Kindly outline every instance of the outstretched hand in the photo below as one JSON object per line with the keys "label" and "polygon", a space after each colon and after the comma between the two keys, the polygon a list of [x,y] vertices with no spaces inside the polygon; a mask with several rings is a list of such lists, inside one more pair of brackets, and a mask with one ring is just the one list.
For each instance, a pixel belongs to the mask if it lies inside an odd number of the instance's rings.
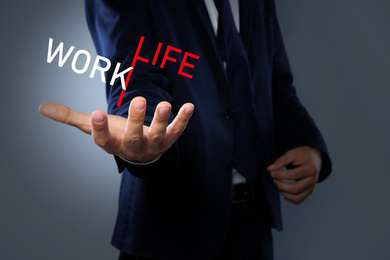
{"label": "outstretched hand", "polygon": [[189,120],[192,115],[194,108],[193,104],[189,103],[184,104],[171,124],[167,126],[169,117],[171,112],[171,105],[167,102],[160,102],[156,108],[153,120],[150,127],[144,126],[144,120],[146,109],[146,100],[142,97],[136,97],[131,102],[127,119],[116,115],[108,115],[104,112],[100,110],[95,111],[91,114],[81,113],[61,104],[55,103],[45,103],[40,106],[39,110],[41,114],[56,121],[76,127],[87,134],[91,134],[95,143],[108,153],[117,155],[124,159],[132,162],[141,163],[149,162],[154,160],[160,156],[174,144],[186,127]]}
{"label": "outstretched hand", "polygon": [[[273,164],[268,167],[268,169],[271,173],[271,177],[274,178],[274,182],[277,187],[286,200],[298,205],[305,200],[313,191],[318,179],[321,167],[323,154],[320,150],[309,146],[302,146],[290,150],[285,154],[277,159]],[[289,165],[293,166],[294,168],[286,170],[280,170],[284,167]],[[290,182],[282,181],[284,180],[289,180]]]}

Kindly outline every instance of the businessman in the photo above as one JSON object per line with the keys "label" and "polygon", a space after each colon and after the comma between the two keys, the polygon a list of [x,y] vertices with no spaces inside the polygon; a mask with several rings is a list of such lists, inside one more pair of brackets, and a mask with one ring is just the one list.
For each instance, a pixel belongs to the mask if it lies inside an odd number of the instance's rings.
{"label": "businessman", "polygon": [[[91,115],[80,113],[60,104],[44,103],[40,108],[41,114],[58,121],[72,125],[92,135],[94,142],[108,153],[113,154],[122,175],[118,215],[111,244],[120,250],[120,259],[273,259],[271,228],[282,229],[279,195],[298,205],[311,194],[317,182],[324,180],[331,172],[331,164],[324,141],[314,122],[297,98],[275,11],[274,0],[154,0],[86,0],[87,20],[98,54],[120,63],[123,69],[130,67],[142,35],[144,40],[139,56],[152,60],[160,42],[196,54],[200,58],[188,60],[194,67],[185,68],[193,77],[183,77],[178,74],[183,53],[176,51],[169,53],[171,59],[162,66],[163,55],[158,55],[156,63],[137,61],[121,105],[117,106],[122,91],[120,79],[112,86],[106,85],[108,115],[99,109]],[[114,73],[108,70],[107,79]]]}

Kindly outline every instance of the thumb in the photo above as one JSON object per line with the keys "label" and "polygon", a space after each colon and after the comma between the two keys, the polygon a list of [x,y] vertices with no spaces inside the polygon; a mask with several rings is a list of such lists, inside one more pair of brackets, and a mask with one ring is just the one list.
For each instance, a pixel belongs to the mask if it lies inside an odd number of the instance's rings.
{"label": "thumb", "polygon": [[41,104],[39,108],[39,112],[43,115],[53,120],[63,123],[68,123],[68,119],[71,112],[70,108],[64,105],[56,103],[43,103],[45,104]]}
{"label": "thumb", "polygon": [[64,105],[57,103],[45,103],[40,105],[39,112],[43,115],[53,120],[73,126],[90,135],[91,131],[90,114],[81,113],[74,110]]}

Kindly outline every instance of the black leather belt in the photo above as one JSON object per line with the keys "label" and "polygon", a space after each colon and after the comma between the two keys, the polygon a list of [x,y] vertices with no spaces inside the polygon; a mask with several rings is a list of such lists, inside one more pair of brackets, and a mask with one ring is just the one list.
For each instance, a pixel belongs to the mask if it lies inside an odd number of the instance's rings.
{"label": "black leather belt", "polygon": [[237,203],[246,202],[254,199],[255,197],[255,191],[253,185],[252,185],[249,183],[242,183],[238,184],[233,184],[232,189],[232,203]]}

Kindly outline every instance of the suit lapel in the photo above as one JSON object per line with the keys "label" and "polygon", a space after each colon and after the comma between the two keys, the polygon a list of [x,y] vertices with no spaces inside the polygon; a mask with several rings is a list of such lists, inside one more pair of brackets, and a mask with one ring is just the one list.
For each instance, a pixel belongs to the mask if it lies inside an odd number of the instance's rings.
{"label": "suit lapel", "polygon": [[240,35],[244,44],[246,50],[248,55],[250,54],[249,51],[249,45],[253,27],[253,9],[254,11],[252,0],[239,0],[239,4],[240,8],[239,13],[240,11]]}
{"label": "suit lapel", "polygon": [[226,80],[227,79],[224,67],[223,68],[223,63],[218,51],[216,37],[210,18],[208,12],[207,8],[204,2],[204,0],[189,0],[193,7],[197,13],[202,24],[206,31],[211,45],[215,54],[215,56],[219,62],[221,68],[225,75]]}
{"label": "suit lapel", "polygon": [[[239,0],[240,11],[240,34],[242,39],[248,55],[250,55],[250,40],[252,35],[254,18],[254,13],[255,6],[252,0]],[[217,48],[216,40],[216,36],[212,25],[209,17],[207,8],[203,0],[189,0],[193,7],[197,13],[202,24],[207,33],[210,42],[222,69],[225,71],[223,65],[222,61],[218,54],[219,52]]]}
{"label": "suit lapel", "polygon": [[201,22],[206,30],[210,40],[215,41],[215,36],[214,32],[208,13],[207,9],[203,0],[189,0],[197,13],[199,17]]}

